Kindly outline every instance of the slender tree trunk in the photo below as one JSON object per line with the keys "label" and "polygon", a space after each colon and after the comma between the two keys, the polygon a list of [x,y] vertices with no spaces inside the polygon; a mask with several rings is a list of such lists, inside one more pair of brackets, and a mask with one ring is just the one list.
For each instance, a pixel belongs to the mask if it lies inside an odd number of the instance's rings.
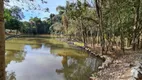
{"label": "slender tree trunk", "polygon": [[142,40],[141,38],[140,49],[142,49]]}
{"label": "slender tree trunk", "polygon": [[96,34],[96,43],[99,44],[99,32],[100,34],[99,29],[97,29]]}
{"label": "slender tree trunk", "polygon": [[124,53],[124,42],[123,31],[121,34],[121,49]]}
{"label": "slender tree trunk", "polygon": [[102,18],[103,18],[102,14],[103,16],[102,11],[102,0],[96,0],[95,5],[96,3],[96,10],[99,18],[99,22],[100,32],[101,46],[101,52],[102,54],[104,50],[104,46],[105,42],[104,39],[103,26],[103,21]]}
{"label": "slender tree trunk", "polygon": [[136,44],[137,40],[136,42],[137,35],[136,37],[137,33],[137,31],[136,31],[138,27],[139,19],[139,14],[140,10],[139,12],[140,8],[140,0],[136,0],[136,7],[134,8],[135,10],[134,25],[133,30],[134,28],[133,33],[133,42],[132,40],[133,44],[132,42],[132,47],[135,52],[136,49]]}
{"label": "slender tree trunk", "polygon": [[0,0],[0,80],[5,80],[5,35],[4,22],[4,14],[3,16],[4,12],[4,1],[2,0]]}
{"label": "slender tree trunk", "polygon": [[85,36],[83,28],[82,17],[80,20],[81,28],[81,32],[82,40],[85,46],[85,38],[84,34]]}
{"label": "slender tree trunk", "polygon": [[18,34],[18,30],[16,30],[16,36]]}
{"label": "slender tree trunk", "polygon": [[141,48],[139,47],[140,45],[140,37],[137,38],[138,42],[137,45],[137,49]]}
{"label": "slender tree trunk", "polygon": [[94,45],[93,34],[92,27],[90,31],[91,36],[91,40],[92,44],[91,42],[91,47],[95,48],[94,47]]}
{"label": "slender tree trunk", "polygon": [[67,35],[68,33],[68,20],[66,15],[62,15],[62,21],[64,28],[65,31],[64,31]]}
{"label": "slender tree trunk", "polygon": [[84,41],[85,47],[87,44],[87,31],[83,23],[83,33]]}

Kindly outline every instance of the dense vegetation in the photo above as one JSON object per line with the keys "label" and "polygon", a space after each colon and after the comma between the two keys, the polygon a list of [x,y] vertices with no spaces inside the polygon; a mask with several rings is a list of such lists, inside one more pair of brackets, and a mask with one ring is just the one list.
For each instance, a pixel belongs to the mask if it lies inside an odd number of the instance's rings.
{"label": "dense vegetation", "polygon": [[22,20],[24,18],[22,10],[18,7],[16,6],[13,7],[9,9],[5,9],[4,12],[5,24],[5,28],[8,29],[13,30],[17,30],[17,32],[20,31],[21,33],[28,34],[43,34],[48,33],[48,34],[50,33],[49,28],[51,24],[50,20],[47,20],[43,21],[39,18],[35,17],[36,18],[32,18],[28,21],[19,21]]}
{"label": "dense vegetation", "polygon": [[120,49],[124,51],[126,47],[127,48],[132,46],[133,50],[140,49],[142,48],[142,40],[141,36],[142,28],[141,20],[142,20],[140,16],[142,15],[142,10],[141,12],[142,4],[141,6],[142,2],[139,0],[109,0],[103,1],[105,0],[93,0],[90,2],[87,0],[79,1],[81,0],[76,0],[75,2],[69,1],[67,1],[66,6],[59,6],[57,7],[57,11],[59,11],[59,14],[61,17],[62,18],[61,23],[56,23],[56,25],[64,27],[64,31],[61,29],[60,28],[60,33],[64,33],[63,34],[71,37],[68,38],[71,38],[75,40],[75,41],[79,41],[84,42],[85,46],[86,45],[90,44],[92,47],[95,47],[95,44],[99,44],[100,45],[102,49],[100,50],[107,52],[109,48],[110,49],[113,49],[113,46],[117,46],[121,48]]}

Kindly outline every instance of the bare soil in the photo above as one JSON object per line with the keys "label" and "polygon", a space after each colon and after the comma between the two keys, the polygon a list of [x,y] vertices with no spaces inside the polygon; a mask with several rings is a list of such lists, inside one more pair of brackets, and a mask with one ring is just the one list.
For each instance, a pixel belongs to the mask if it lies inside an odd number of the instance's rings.
{"label": "bare soil", "polygon": [[96,77],[92,80],[132,80],[131,72],[131,68],[135,66],[135,63],[139,61],[139,62],[142,61],[142,51],[134,51],[128,50],[130,51],[127,51],[123,54],[119,55],[118,57],[114,59],[113,63],[108,66],[109,67],[102,69],[104,70],[100,70],[97,74],[96,72]]}

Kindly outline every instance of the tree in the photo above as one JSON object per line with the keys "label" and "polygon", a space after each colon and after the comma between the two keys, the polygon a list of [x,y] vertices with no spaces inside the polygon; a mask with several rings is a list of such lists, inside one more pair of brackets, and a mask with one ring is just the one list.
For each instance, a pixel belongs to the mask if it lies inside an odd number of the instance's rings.
{"label": "tree", "polygon": [[103,32],[104,34],[103,27],[104,27],[103,24],[103,18],[102,5],[102,0],[95,0],[96,10],[98,17],[99,21],[100,35],[101,40],[101,44],[102,50],[101,48],[102,52],[100,53],[103,53],[104,49],[104,42],[105,44],[104,40],[104,36]]}
{"label": "tree", "polygon": [[0,80],[5,80],[5,32],[4,29],[5,31],[4,26],[4,1],[2,0],[0,0]]}
{"label": "tree", "polygon": [[[31,17],[30,22],[32,27],[30,27],[36,29],[36,33],[40,34],[49,33],[49,29],[50,23],[49,24],[45,21],[43,21],[39,18],[36,17],[32,18]],[[35,33],[35,30],[34,31]]]}
{"label": "tree", "polygon": [[[58,6],[57,9],[59,12],[59,14],[63,16],[66,15],[67,19],[67,23],[70,28],[66,30],[68,30],[68,35],[75,35],[76,37],[73,37],[77,39],[77,36],[79,37],[78,40],[90,44],[90,39],[91,39],[92,43],[92,45],[96,44],[96,43],[101,45],[102,49],[101,53],[103,53],[105,50],[107,54],[107,52],[106,48],[111,47],[112,51],[113,50],[113,46],[117,46],[117,48],[119,48],[124,51],[125,47],[129,45],[130,47],[132,43],[133,45],[133,47],[140,47],[141,39],[142,31],[142,27],[140,21],[142,21],[141,17],[140,17],[142,12],[141,9],[142,8],[141,3],[142,5],[141,1],[137,0],[133,1],[134,0],[106,0],[108,1],[100,0],[91,0],[94,2],[90,3],[89,4],[88,0],[81,0],[83,1],[78,0],[74,2],[68,1],[68,3],[66,3],[66,6]],[[63,21],[65,17],[62,18],[62,22],[64,25]],[[75,30],[75,32],[74,33],[71,31]],[[89,39],[90,36],[93,37]],[[79,39],[83,38],[82,39],[82,40]]]}
{"label": "tree", "polygon": [[50,26],[50,29],[51,33],[57,34],[61,34],[65,31],[64,30],[63,28],[64,28],[62,24],[58,22],[55,22],[54,24]]}
{"label": "tree", "polygon": [[21,23],[21,27],[20,31],[23,33],[28,34],[29,32],[30,26],[31,24],[29,22],[25,21]]}
{"label": "tree", "polygon": [[[10,19],[10,20],[5,22],[5,28],[8,29],[17,30],[16,35],[19,29],[20,31],[20,26],[21,22],[19,20],[15,19]],[[12,26],[12,27],[11,28],[11,26]]]}
{"label": "tree", "polygon": [[9,9],[11,10],[11,15],[16,19],[20,20],[24,18],[24,16],[22,10],[17,6],[13,6]]}
{"label": "tree", "polygon": [[66,1],[66,7],[62,6],[59,6],[55,9],[60,12],[58,13],[63,17],[61,19],[63,20],[61,20],[64,27],[64,32],[67,33],[68,33],[67,29],[68,31],[68,21],[67,17],[66,13],[67,15],[67,11],[69,8],[69,3],[70,2]]}
{"label": "tree", "polygon": [[[133,50],[137,49],[136,48],[136,44],[138,40],[139,35],[138,37],[139,34],[137,33],[137,29],[139,29],[139,18],[140,14],[139,16],[140,12],[140,5],[141,1],[140,0],[136,0],[134,7],[134,12],[135,10],[134,15],[134,21],[133,34],[133,44],[132,42],[133,46]],[[136,42],[136,40],[137,40],[137,41]],[[137,43],[137,45],[138,45],[138,44]]]}
{"label": "tree", "polygon": [[18,20],[22,20],[20,19],[24,18],[22,10],[18,7],[16,6],[11,7],[10,9],[6,9],[5,7],[4,11],[4,15],[5,23],[5,27],[6,29],[17,30],[16,35],[19,29],[20,31],[20,25],[22,23]]}

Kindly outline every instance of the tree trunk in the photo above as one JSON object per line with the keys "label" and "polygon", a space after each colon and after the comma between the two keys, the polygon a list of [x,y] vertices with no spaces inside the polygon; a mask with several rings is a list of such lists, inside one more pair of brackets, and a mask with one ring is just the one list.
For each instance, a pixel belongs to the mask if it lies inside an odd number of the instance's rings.
{"label": "tree trunk", "polygon": [[67,35],[68,33],[68,20],[66,15],[62,15],[62,22],[64,27],[64,31]]}
{"label": "tree trunk", "polygon": [[0,0],[0,80],[5,80],[5,35],[4,22],[4,1],[2,0]]}
{"label": "tree trunk", "polygon": [[96,34],[96,42],[98,45],[100,41],[99,40],[99,36],[100,34],[99,29],[97,29]]}
{"label": "tree trunk", "polygon": [[140,49],[142,49],[142,38],[141,40]]}
{"label": "tree trunk", "polygon": [[137,49],[141,48],[140,47],[140,36],[138,36],[137,39],[138,40],[137,45]]}
{"label": "tree trunk", "polygon": [[80,20],[81,27],[80,25],[81,29],[81,32],[82,40],[85,46],[86,42],[85,44],[86,40],[85,42],[85,36],[83,28],[82,17]]}
{"label": "tree trunk", "polygon": [[102,0],[96,0],[95,5],[96,3],[96,10],[99,18],[99,22],[100,32],[101,46],[101,52],[102,54],[104,50],[104,46],[105,42],[104,39],[103,26],[103,19],[101,18],[103,18],[102,14],[103,16],[102,11]]}
{"label": "tree trunk", "polygon": [[16,35],[18,35],[18,30],[16,30]]}
{"label": "tree trunk", "polygon": [[92,28],[90,31],[91,37],[90,41],[91,39],[91,47],[94,48],[94,42],[93,37],[93,33]]}
{"label": "tree trunk", "polygon": [[[124,53],[124,39],[123,34],[122,32],[120,38],[121,36],[121,49]],[[122,30],[121,29],[121,31],[122,31]]]}
{"label": "tree trunk", "polygon": [[140,6],[140,0],[136,0],[136,7],[133,9],[135,9],[135,13],[134,16],[135,14],[134,21],[133,34],[133,42],[132,40],[133,44],[132,42],[132,47],[135,52],[136,49],[136,44],[137,40],[136,42],[137,35],[136,37],[137,33],[137,31],[136,31],[138,27],[139,19],[139,14],[140,10],[139,12]]}

